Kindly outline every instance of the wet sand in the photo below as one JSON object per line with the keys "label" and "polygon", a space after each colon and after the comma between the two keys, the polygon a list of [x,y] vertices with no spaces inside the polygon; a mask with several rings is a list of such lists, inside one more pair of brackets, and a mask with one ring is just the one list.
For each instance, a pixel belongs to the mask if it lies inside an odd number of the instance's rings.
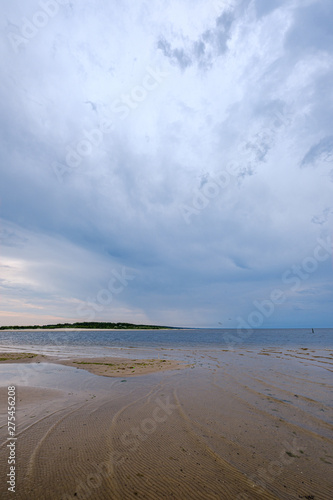
{"label": "wet sand", "polygon": [[172,370],[185,368],[190,365],[183,363],[173,360],[160,359],[156,358],[150,359],[135,359],[107,357],[91,358],[84,357],[76,358],[64,359],[58,356],[50,356],[32,353],[14,353],[2,352],[0,355],[0,363],[37,363],[44,362],[61,364],[79,369],[84,369],[94,374],[110,377],[131,376],[143,375],[168,370]]}
{"label": "wet sand", "polygon": [[[14,380],[15,369],[21,369],[17,385],[17,485],[15,494],[6,491],[5,476],[7,427],[2,424],[0,431],[1,498],[34,499],[152,499],[306,499],[330,499],[333,488],[332,473],[333,460],[332,417],[333,360],[331,352],[303,348],[282,351],[275,349],[222,351],[196,350],[162,350],[168,356],[191,365],[181,370],[174,369],[139,376],[103,377],[68,366],[45,363],[45,356],[40,364],[1,364],[8,380]],[[6,386],[0,389],[2,418],[6,412]]]}

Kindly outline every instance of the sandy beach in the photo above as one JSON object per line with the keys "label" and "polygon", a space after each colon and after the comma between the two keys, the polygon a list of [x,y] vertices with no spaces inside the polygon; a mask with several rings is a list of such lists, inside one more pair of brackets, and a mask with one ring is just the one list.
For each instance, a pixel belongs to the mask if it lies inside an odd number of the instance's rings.
{"label": "sandy beach", "polygon": [[[61,361],[38,355],[13,353],[11,357],[20,359],[2,360],[0,368],[9,385],[15,382],[17,389],[17,478],[15,494],[8,492],[5,482],[7,455],[7,428],[5,424],[7,385],[0,388],[2,420],[0,450],[2,482],[0,488],[1,498],[34,499],[156,499],[306,499],[331,499],[333,454],[332,437],[332,406],[331,399],[333,362],[331,353],[312,350],[244,350],[229,351],[217,350],[169,350],[166,361],[159,359],[161,352],[157,350],[153,358],[131,360],[122,358],[74,359]],[[3,353],[0,358],[10,357],[10,353]]]}
{"label": "sandy beach", "polygon": [[117,377],[124,376],[128,377],[148,374],[168,370],[173,370],[185,368],[189,366],[188,364],[180,363],[174,360],[156,359],[134,359],[107,357],[92,358],[82,357],[73,359],[63,359],[61,357],[30,353],[12,353],[4,352],[0,354],[0,363],[39,363],[43,362],[61,364],[79,369],[84,369],[96,375],[100,375],[110,377]]}

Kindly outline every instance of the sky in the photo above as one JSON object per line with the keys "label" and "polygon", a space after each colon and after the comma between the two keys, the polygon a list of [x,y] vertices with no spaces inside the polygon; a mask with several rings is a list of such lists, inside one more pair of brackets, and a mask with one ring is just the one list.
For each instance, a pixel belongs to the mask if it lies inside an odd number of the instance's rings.
{"label": "sky", "polygon": [[2,70],[0,85],[0,174],[0,325],[26,325],[84,321],[105,321],[217,328],[333,327],[332,255],[333,189],[333,2],[329,0],[83,0],[76,2],[69,0],[15,0],[1,4],[0,47]]}

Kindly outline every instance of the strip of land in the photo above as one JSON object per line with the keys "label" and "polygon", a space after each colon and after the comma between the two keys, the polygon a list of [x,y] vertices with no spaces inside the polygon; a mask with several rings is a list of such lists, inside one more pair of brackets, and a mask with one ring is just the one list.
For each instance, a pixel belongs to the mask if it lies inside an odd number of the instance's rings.
{"label": "strip of land", "polygon": [[121,322],[116,323],[110,322],[78,322],[74,323],[62,323],[45,325],[41,326],[42,325],[25,325],[1,326],[0,330],[22,330],[29,329],[27,330],[60,329],[89,329],[96,330],[100,329],[105,330],[109,329],[116,330],[120,330],[147,329],[151,330],[160,329],[173,329],[177,327],[175,327],[156,325],[149,325],[125,323]]}

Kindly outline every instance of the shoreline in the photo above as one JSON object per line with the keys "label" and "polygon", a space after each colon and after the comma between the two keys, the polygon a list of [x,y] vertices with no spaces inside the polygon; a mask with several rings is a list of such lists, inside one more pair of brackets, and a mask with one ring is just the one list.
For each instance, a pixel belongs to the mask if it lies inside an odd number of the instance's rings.
{"label": "shoreline", "polygon": [[201,328],[175,327],[143,328],[85,328],[81,327],[65,328],[34,328],[16,328],[0,329],[0,333],[3,332],[11,332],[11,333],[23,331],[49,332],[53,332],[62,331],[68,332],[75,331],[73,332],[82,331],[115,331],[119,332],[134,331],[142,331],[140,332],[149,331],[161,331],[169,330],[167,331],[179,330],[184,331],[205,329]]}
{"label": "shoreline", "polygon": [[12,333],[20,331],[27,331],[46,332],[67,331],[65,332],[76,331],[136,331],[136,330],[140,331],[144,331],[148,330],[150,331],[167,330],[174,330],[172,329],[178,330],[178,328],[169,327],[169,328],[129,328],[86,328],[82,327],[64,328],[44,328],[42,327],[38,328],[34,328],[18,328],[0,329],[0,332],[12,332]]}

